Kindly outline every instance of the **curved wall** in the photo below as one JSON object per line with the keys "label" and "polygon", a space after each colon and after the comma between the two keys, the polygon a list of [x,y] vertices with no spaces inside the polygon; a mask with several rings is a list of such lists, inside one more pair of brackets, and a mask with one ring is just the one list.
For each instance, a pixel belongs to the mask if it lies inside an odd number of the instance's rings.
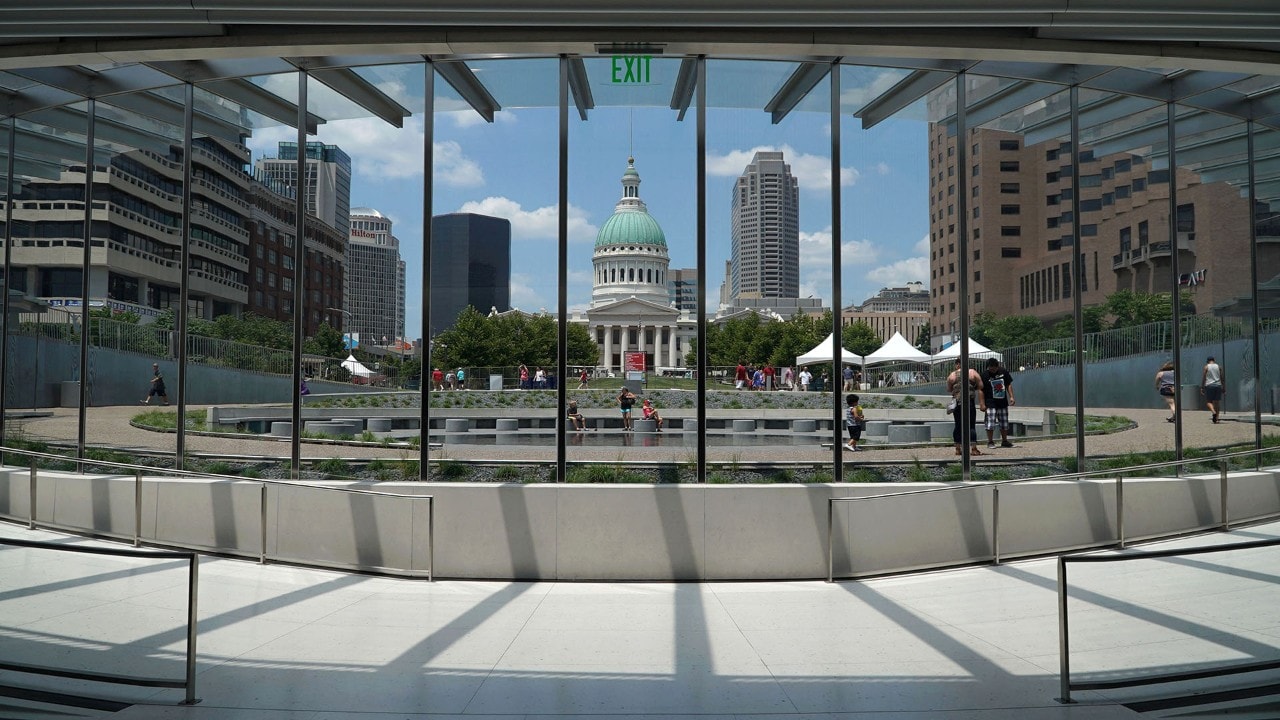
{"label": "curved wall", "polygon": [[[379,491],[434,497],[435,577],[536,580],[794,580],[826,577],[828,499],[915,491],[930,486],[872,485],[528,485],[381,483]],[[262,498],[266,499],[266,555],[271,560],[397,574],[426,575],[431,555],[430,503],[427,499],[338,492],[320,485],[266,484],[253,481],[145,478],[142,496],[143,542],[258,558],[262,545]],[[959,490],[836,504],[833,571],[838,578],[992,561],[993,485],[971,484]],[[1038,481],[1000,487],[1001,558],[1050,553],[1115,542],[1115,480]],[[80,475],[43,471],[38,476],[36,520],[39,524],[123,539],[133,539],[135,483],[133,477]],[[1125,480],[1126,539],[1137,540],[1215,528],[1221,524],[1220,479],[1216,475]],[[1280,469],[1229,475],[1229,517],[1233,524],[1280,514]],[[30,514],[29,470],[10,467],[0,472],[0,516],[24,523]]]}

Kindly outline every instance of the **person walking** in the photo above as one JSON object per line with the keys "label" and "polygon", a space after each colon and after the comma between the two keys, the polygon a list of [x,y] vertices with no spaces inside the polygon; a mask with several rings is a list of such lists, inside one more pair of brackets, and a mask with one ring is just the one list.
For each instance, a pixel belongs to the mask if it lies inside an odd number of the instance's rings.
{"label": "person walking", "polygon": [[772,391],[776,389],[775,380],[776,370],[770,363],[766,363],[763,370],[765,381],[765,390]]}
{"label": "person walking", "polygon": [[[986,412],[985,398],[982,392],[983,380],[979,373],[972,367],[968,369],[968,378],[961,376],[961,361],[957,358],[954,371],[948,376],[946,386],[953,399],[951,408],[954,418],[953,438],[956,456],[964,453],[962,438],[964,428],[973,428],[975,398],[979,410]],[[970,455],[980,455],[984,454],[976,447],[971,447]]]}
{"label": "person walking", "polygon": [[999,360],[993,357],[987,359],[983,382],[983,393],[986,406],[985,427],[988,440],[987,447],[992,449],[996,447],[994,440],[994,430],[998,426],[1001,437],[1001,447],[1010,448],[1015,446],[1008,439],[1009,423],[1009,408],[1016,404],[1013,391],[1013,378],[1007,369],[1002,366]]}
{"label": "person walking", "polygon": [[799,379],[799,387],[802,392],[807,392],[809,388],[809,385],[812,379],[812,375],[807,368],[803,368],[799,374],[798,381]]}
{"label": "person walking", "polygon": [[444,372],[438,367],[433,370],[432,375],[433,389],[440,391],[444,391]]}
{"label": "person walking", "polygon": [[852,451],[859,451],[858,444],[862,431],[865,426],[865,417],[859,402],[859,396],[855,394],[847,394],[846,399],[847,408],[845,421],[849,437],[846,448]]}
{"label": "person walking", "polygon": [[1206,405],[1212,414],[1211,419],[1213,423],[1218,424],[1224,390],[1222,369],[1216,362],[1214,356],[1209,356],[1202,371],[1201,391],[1205,398]]}
{"label": "person walking", "polygon": [[735,389],[742,390],[748,381],[748,372],[746,367],[742,361],[740,360],[735,370]]}
{"label": "person walking", "polygon": [[163,375],[160,370],[158,363],[153,363],[152,367],[153,371],[153,375],[150,380],[148,394],[140,403],[145,405],[149,405],[152,398],[158,396],[165,406],[169,405],[165,383]]}
{"label": "person walking", "polygon": [[1164,400],[1167,406],[1169,414],[1166,420],[1171,423],[1175,421],[1176,383],[1174,364],[1170,361],[1166,361],[1155,374],[1155,386],[1158,392]]}
{"label": "person walking", "polygon": [[529,372],[528,368],[525,364],[521,363],[518,368],[519,383],[518,384],[519,389],[526,390],[530,388],[529,379]]}
{"label": "person walking", "polygon": [[577,389],[587,389],[589,382],[589,374],[587,368],[582,368],[579,379],[581,380]]}
{"label": "person walking", "polygon": [[617,398],[622,414],[623,428],[626,432],[633,430],[632,421],[632,410],[636,397],[627,387],[623,386]]}
{"label": "person walking", "polygon": [[852,366],[845,365],[842,370],[843,384],[843,392],[850,392],[854,390],[854,372]]}

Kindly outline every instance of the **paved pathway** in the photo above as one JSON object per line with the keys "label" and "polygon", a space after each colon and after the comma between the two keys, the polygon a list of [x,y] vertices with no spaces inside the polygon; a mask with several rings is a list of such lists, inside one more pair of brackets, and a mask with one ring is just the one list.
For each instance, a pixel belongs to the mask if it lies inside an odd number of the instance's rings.
{"label": "paved pathway", "polygon": [[[694,462],[696,449],[679,431],[660,434],[616,434],[570,433],[569,461]],[[1120,415],[1136,421],[1136,429],[1086,437],[1085,452],[1092,456],[1174,449],[1175,426],[1165,421],[1164,410],[1093,408],[1088,413],[1101,416]],[[86,438],[90,446],[173,451],[177,436],[133,427],[128,422],[141,411],[136,406],[89,407]],[[1215,447],[1252,442],[1255,432],[1251,414],[1226,414],[1221,424],[1211,424],[1207,411],[1184,412],[1183,447]],[[831,462],[831,446],[766,444],[747,446],[708,446],[708,457],[717,462],[784,462],[825,464]],[[536,445],[448,444],[432,451],[432,457],[472,461],[522,461],[541,464],[555,461],[555,442],[547,435],[544,442]],[[261,437],[188,435],[187,451],[196,454],[288,458],[289,441]],[[1016,448],[989,450],[985,447],[985,434],[980,432],[982,456],[977,462],[1020,460],[1055,460],[1075,455],[1075,438],[1041,440],[1020,438]],[[844,454],[848,463],[875,463],[950,462],[956,458],[951,444],[926,447],[892,448],[872,446],[864,452]],[[74,409],[55,408],[48,417],[18,420],[22,432],[34,439],[75,441],[79,417]],[[415,459],[416,452],[405,449],[305,442],[301,453],[305,459],[325,457]],[[1263,425],[1263,435],[1280,434],[1280,425]],[[1069,414],[1073,409],[1057,408]]]}

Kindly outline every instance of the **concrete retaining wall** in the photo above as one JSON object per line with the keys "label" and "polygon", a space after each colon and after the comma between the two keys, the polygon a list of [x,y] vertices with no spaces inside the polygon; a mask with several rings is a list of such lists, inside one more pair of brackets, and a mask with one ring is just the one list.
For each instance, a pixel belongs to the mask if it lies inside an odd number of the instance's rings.
{"label": "concrete retaining wall", "polygon": [[[723,580],[806,579],[826,577],[827,499],[893,493],[897,496],[835,505],[835,575],[874,574],[992,559],[992,485],[974,483],[959,491],[906,494],[928,485],[534,485],[381,483],[377,491],[435,496],[435,572],[439,577],[559,580]],[[266,550],[269,558],[336,567],[389,571],[426,571],[429,550],[428,500],[333,492],[332,486],[267,484]],[[256,557],[262,548],[262,483],[253,481],[144,479],[142,535],[146,541]],[[1115,541],[1115,482],[1111,480],[1072,482],[1035,481],[1000,487],[1001,551],[1004,558],[1102,544]],[[134,477],[84,476],[42,470],[38,479],[38,523],[130,539],[134,528]],[[1214,475],[1183,478],[1146,478],[1125,480],[1126,530],[1129,539],[1163,536],[1215,526],[1220,520],[1218,478]],[[1234,473],[1230,479],[1230,512],[1233,523],[1280,513],[1280,470]],[[24,523],[30,511],[28,470],[21,468],[0,469],[0,515]]]}

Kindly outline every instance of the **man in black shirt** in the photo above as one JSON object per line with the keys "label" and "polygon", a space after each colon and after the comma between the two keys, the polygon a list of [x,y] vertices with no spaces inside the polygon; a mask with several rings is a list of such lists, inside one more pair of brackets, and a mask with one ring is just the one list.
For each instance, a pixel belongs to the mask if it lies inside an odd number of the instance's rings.
{"label": "man in black shirt", "polygon": [[983,376],[983,390],[986,407],[985,426],[988,439],[988,448],[995,448],[994,431],[998,425],[1002,439],[1001,447],[1014,447],[1008,438],[1009,422],[1009,407],[1015,404],[1013,389],[1013,377],[997,358],[988,358]]}

